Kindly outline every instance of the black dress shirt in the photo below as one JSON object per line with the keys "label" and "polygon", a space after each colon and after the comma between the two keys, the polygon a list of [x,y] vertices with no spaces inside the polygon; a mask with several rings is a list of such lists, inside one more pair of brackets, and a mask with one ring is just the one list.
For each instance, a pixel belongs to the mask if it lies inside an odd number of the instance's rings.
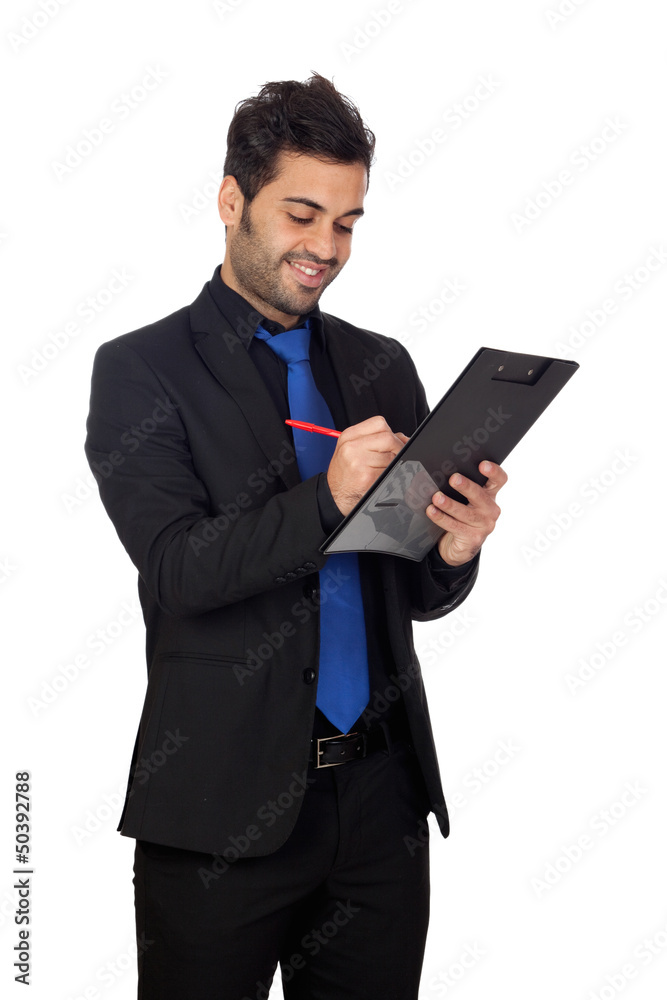
{"label": "black dress shirt", "polygon": [[[370,704],[373,725],[387,719],[397,729],[408,729],[402,697],[390,703],[382,695],[392,684],[390,678],[396,668],[387,637],[386,615],[376,562],[372,553],[359,553],[359,565],[364,611],[369,670]],[[259,323],[272,335],[286,331],[284,326],[263,316],[240,295],[223,282],[218,264],[209,284],[211,294],[222,315],[243,342],[265,383],[281,419],[290,417],[287,383],[287,365],[260,339],[254,336]],[[311,321],[310,360],[314,381],[330,408],[336,429],[343,430],[347,425],[342,395],[327,353],[323,318],[318,305],[300,317],[297,326],[304,326],[307,318]],[[451,567],[442,560],[435,546],[427,555],[431,572],[442,585],[453,591],[466,582],[475,560],[462,567]],[[330,534],[344,517],[336,505],[324,472],[319,475],[317,493],[320,517],[324,534]],[[313,735],[320,738],[341,732],[317,708]],[[351,730],[368,728],[368,720],[363,720],[363,712]],[[286,431],[292,436],[291,426],[286,425]]]}

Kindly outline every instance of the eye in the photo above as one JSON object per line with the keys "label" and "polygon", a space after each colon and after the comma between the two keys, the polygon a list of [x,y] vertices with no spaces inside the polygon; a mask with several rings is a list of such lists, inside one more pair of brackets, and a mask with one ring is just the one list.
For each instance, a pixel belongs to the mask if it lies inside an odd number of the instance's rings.
{"label": "eye", "polygon": [[305,224],[313,220],[309,217],[297,217],[287,212],[289,220],[298,224]]}
{"label": "eye", "polygon": [[341,224],[337,224],[340,231],[351,235],[353,231],[352,227],[348,227],[344,226]]}

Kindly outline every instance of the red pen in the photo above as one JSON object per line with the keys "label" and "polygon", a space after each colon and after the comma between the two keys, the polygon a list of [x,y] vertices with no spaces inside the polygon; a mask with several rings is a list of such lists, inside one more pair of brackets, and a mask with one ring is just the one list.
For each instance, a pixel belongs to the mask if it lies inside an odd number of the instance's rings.
{"label": "red pen", "polygon": [[284,422],[289,425],[306,431],[319,433],[325,435],[338,438],[342,432],[310,423],[289,419]]}

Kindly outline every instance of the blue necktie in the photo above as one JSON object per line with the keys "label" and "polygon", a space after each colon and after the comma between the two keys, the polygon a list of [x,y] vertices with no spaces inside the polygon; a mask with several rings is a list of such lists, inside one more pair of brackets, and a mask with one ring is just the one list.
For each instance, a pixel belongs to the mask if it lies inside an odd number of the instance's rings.
{"label": "blue necktie", "polygon": [[[369,697],[369,680],[364,613],[357,555],[353,552],[328,556],[325,574],[320,573],[320,641],[319,672],[316,705],[341,732],[346,733],[367,705]],[[298,328],[271,336],[260,324],[256,333],[288,366],[288,399],[291,418],[333,428],[333,419],[326,402],[318,390],[313,377],[309,358],[310,332],[309,328]],[[302,481],[327,469],[336,445],[334,438],[293,428],[297,464]]]}

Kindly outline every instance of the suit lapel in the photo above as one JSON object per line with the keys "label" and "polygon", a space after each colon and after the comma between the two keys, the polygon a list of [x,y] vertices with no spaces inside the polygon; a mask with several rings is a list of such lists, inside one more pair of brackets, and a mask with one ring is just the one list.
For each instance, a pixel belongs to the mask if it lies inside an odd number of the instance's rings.
{"label": "suit lapel", "polygon": [[[275,461],[286,445],[293,451],[289,435],[242,340],[220,313],[206,285],[190,307],[190,320],[195,348],[211,373],[237,403],[268,462]],[[347,425],[357,423],[380,412],[371,382],[364,376],[364,367],[368,360],[368,354],[358,339],[348,332],[336,318],[323,313],[327,349],[345,408]],[[288,464],[281,462],[281,478],[288,489],[301,482],[295,461]]]}
{"label": "suit lapel", "polygon": [[369,359],[368,353],[359,340],[347,331],[335,317],[323,313],[327,349],[335,375],[339,385],[345,408],[348,425],[357,423],[381,412],[370,381],[363,374]]}
{"label": "suit lapel", "polygon": [[[242,340],[223,317],[206,287],[190,307],[190,320],[193,333],[194,346],[213,375],[238,405],[267,459],[267,463],[276,462],[286,446],[294,453],[289,433],[276,409],[263,381]],[[280,477],[287,488],[295,487],[300,481],[296,460],[290,463],[280,462]]]}

